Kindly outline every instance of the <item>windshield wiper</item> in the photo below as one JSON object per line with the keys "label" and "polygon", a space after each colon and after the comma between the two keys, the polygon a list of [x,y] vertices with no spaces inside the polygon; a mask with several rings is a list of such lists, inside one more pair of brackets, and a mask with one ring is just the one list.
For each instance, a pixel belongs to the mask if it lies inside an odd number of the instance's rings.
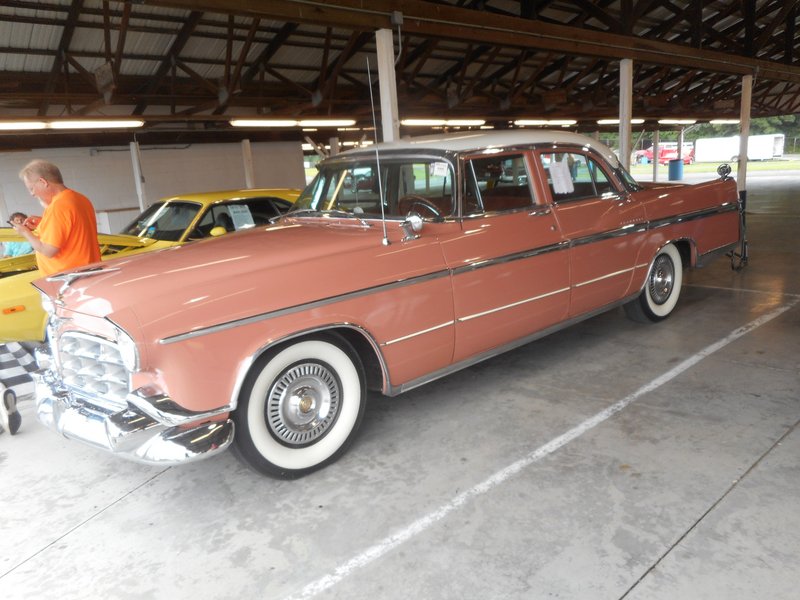
{"label": "windshield wiper", "polygon": [[357,219],[362,226],[366,227],[370,226],[365,219],[352,212],[340,209],[321,210],[309,208],[302,208],[300,209],[292,210],[286,213],[282,216],[291,217],[304,215],[315,216],[330,216],[340,218]]}

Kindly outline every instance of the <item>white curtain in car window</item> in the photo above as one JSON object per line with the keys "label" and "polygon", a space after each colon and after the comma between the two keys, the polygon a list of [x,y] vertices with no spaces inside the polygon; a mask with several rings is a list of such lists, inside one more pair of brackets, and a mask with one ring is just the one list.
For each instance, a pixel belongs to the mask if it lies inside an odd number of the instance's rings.
{"label": "white curtain in car window", "polygon": [[550,175],[552,180],[553,190],[555,194],[566,194],[574,192],[574,187],[567,158],[568,154],[564,154],[561,161],[552,161],[549,167]]}

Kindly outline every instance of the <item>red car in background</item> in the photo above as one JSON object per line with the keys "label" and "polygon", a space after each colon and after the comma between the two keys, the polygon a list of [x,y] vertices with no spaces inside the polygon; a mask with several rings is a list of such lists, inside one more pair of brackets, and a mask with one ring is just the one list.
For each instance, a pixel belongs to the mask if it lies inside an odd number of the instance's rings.
{"label": "red car in background", "polygon": [[[658,162],[662,165],[666,165],[671,160],[678,158],[678,151],[676,145],[659,145],[659,155]],[[635,156],[636,162],[640,164],[649,164],[653,162],[653,146],[646,149],[636,151]],[[684,164],[692,164],[695,159],[694,146],[689,144],[684,144],[682,159]]]}

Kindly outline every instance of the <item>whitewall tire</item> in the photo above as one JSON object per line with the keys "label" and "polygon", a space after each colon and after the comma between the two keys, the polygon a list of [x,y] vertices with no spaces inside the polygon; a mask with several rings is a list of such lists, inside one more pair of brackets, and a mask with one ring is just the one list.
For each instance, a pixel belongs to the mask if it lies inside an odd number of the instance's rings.
{"label": "whitewall tire", "polygon": [[257,361],[244,383],[237,408],[233,416],[236,425],[235,446],[238,455],[256,470],[269,475],[285,478],[299,477],[336,460],[349,446],[363,417],[366,397],[365,377],[362,364],[352,347],[345,340],[333,335],[321,335],[313,338],[296,341],[269,352]]}
{"label": "whitewall tire", "polygon": [[644,288],[639,296],[624,306],[628,316],[634,320],[656,322],[667,318],[673,311],[679,299],[682,283],[683,263],[679,252],[675,245],[670,243],[665,246],[658,252],[651,265]]}

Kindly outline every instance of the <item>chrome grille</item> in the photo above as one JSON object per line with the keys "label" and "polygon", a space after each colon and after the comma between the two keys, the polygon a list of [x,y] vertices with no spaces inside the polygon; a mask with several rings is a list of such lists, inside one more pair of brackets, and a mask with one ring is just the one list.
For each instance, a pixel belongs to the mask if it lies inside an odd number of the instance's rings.
{"label": "chrome grille", "polygon": [[58,355],[62,381],[69,388],[100,406],[113,411],[121,410],[127,407],[126,397],[129,390],[129,374],[123,363],[122,358],[114,342],[102,338],[74,332],[66,332],[59,339]]}

